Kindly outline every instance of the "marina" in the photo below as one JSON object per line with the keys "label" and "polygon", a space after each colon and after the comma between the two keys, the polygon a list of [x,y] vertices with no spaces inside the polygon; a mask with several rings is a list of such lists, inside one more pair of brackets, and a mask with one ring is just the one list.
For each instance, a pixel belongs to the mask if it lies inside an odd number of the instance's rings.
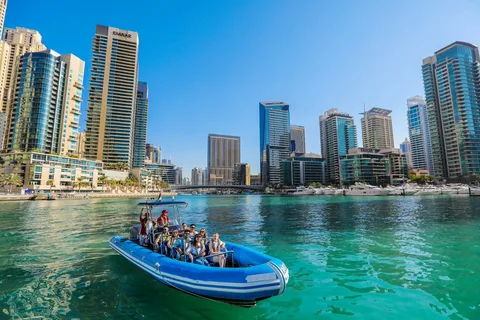
{"label": "marina", "polygon": [[157,318],[159,313],[166,317],[187,319],[256,319],[341,318],[346,316],[351,319],[404,319],[407,312],[410,319],[477,318],[480,264],[478,260],[478,236],[480,228],[479,197],[428,196],[396,197],[311,196],[291,197],[264,195],[197,195],[175,197],[179,201],[188,201],[189,206],[182,211],[182,219],[212,232],[219,232],[223,241],[240,244],[279,259],[288,267],[290,278],[284,294],[258,302],[255,308],[242,308],[189,295],[162,284],[110,248],[109,240],[118,235],[128,235],[132,225],[138,224],[138,199],[105,199],[7,202],[0,209],[0,257],[0,308],[3,318],[73,318],[88,319],[105,317],[114,319]]}

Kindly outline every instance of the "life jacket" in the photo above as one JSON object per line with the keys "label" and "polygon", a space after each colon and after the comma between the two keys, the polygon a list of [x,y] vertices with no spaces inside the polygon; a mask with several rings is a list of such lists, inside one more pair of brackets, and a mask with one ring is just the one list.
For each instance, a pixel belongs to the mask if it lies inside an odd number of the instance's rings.
{"label": "life jacket", "polygon": [[219,252],[221,248],[224,244],[225,243],[220,240],[216,241],[211,241],[211,243],[213,251],[218,252]]}

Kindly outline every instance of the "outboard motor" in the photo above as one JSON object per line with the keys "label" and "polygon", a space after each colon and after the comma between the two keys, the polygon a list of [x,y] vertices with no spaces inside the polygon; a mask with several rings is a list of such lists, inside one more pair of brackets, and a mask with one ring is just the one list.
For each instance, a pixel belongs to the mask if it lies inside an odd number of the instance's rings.
{"label": "outboard motor", "polygon": [[130,230],[130,240],[133,241],[139,241],[140,227],[141,226],[132,226]]}

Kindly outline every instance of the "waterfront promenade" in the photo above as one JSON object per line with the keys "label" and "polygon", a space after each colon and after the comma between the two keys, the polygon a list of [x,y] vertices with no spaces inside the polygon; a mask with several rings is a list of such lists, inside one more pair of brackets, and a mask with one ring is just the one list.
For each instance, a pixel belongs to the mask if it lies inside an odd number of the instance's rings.
{"label": "waterfront promenade", "polygon": [[[79,199],[111,198],[136,198],[157,197],[160,192],[139,193],[141,192],[124,193],[104,192],[77,192],[75,193],[52,193],[52,194],[56,200]],[[13,201],[36,200],[47,200],[48,194],[46,193],[39,193],[34,195],[30,194],[26,195],[14,194],[6,194],[0,195],[0,201]],[[162,192],[162,196],[175,196],[178,194],[175,192]]]}

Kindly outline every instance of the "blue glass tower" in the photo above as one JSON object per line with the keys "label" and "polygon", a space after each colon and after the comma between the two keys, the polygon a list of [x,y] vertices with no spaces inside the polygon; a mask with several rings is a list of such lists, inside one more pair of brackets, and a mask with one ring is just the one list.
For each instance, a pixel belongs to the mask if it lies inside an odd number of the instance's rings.
{"label": "blue glass tower", "polygon": [[260,158],[261,180],[263,185],[269,185],[274,186],[282,183],[282,161],[288,159],[290,154],[290,122],[289,105],[284,102],[272,101],[274,102],[263,102],[259,103],[260,135]]}
{"label": "blue glass tower", "polygon": [[139,80],[137,88],[136,106],[135,115],[134,138],[133,158],[132,165],[133,168],[142,168],[144,167],[146,152],[146,133],[147,129],[148,109],[148,87],[146,82],[140,82]]}
{"label": "blue glass tower", "polygon": [[455,42],[446,47],[439,50],[434,55],[423,60],[422,70],[427,106],[434,170],[435,176],[456,179],[469,176],[473,174],[480,174],[480,112],[479,105],[480,95],[479,52],[477,47],[471,44],[463,42]]}
{"label": "blue glass tower", "polygon": [[427,113],[426,100],[419,96],[415,96],[407,100],[408,109],[407,113],[409,133],[411,149],[412,169],[427,169],[431,175],[434,175],[434,168],[432,154],[432,148],[430,136],[430,132]]}
{"label": "blue glass tower", "polygon": [[356,127],[353,119],[349,114],[340,112],[336,109],[329,109],[324,115],[320,116],[320,135],[322,156],[326,161],[326,178],[327,182],[335,184],[340,183],[340,157],[348,154],[349,150],[357,147],[357,138]]}
{"label": "blue glass tower", "polygon": [[17,71],[16,82],[18,93],[15,98],[12,112],[14,113],[13,134],[11,151],[22,151],[59,152],[59,139],[62,135],[60,128],[62,113],[62,108],[66,77],[66,67],[64,62],[59,59],[59,55],[53,51],[42,51],[44,52],[28,53],[20,57]]}

